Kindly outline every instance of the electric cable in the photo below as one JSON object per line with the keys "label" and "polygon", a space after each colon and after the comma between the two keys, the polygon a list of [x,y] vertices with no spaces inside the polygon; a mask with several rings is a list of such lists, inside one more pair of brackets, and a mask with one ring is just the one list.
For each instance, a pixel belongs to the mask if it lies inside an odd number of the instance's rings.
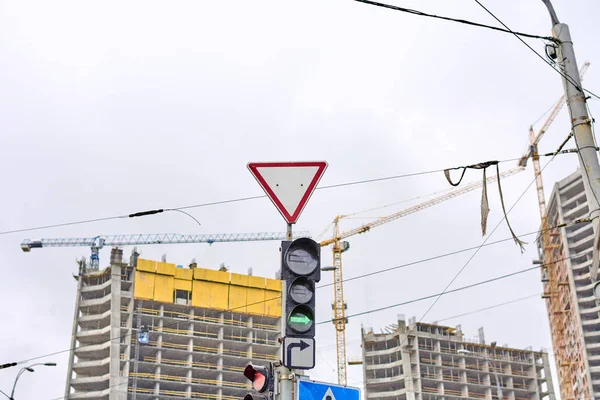
{"label": "electric cable", "polygon": [[[466,316],[493,309],[530,299],[541,295],[541,293],[538,293],[527,296],[493,305],[483,308],[444,318],[435,320],[438,322],[441,322],[461,317]],[[326,350],[334,349],[338,346],[334,344],[335,345],[331,345],[320,347],[318,350],[322,352]],[[362,339],[357,339],[355,340],[347,341],[346,344],[353,344],[358,343],[362,341]]]}
{"label": "electric cable", "polygon": [[[388,272],[394,270],[399,269],[433,260],[439,259],[472,250],[478,247],[471,247],[442,254],[424,259],[402,264],[398,266],[385,269],[358,276],[342,279],[342,283],[363,278],[369,276]],[[209,313],[208,318],[217,316],[221,313],[227,312],[231,312],[251,306],[274,301],[281,299],[281,294],[279,296],[247,304],[237,307],[230,308],[226,310],[217,310],[213,313]],[[78,349],[82,349],[96,344],[90,344],[66,349],[30,358],[18,362],[15,364],[23,364],[40,359],[60,354]],[[587,219],[579,219],[577,220],[547,228],[549,230],[591,222]],[[514,239],[510,237],[493,242],[488,243],[484,246],[489,246],[509,241]],[[133,333],[128,333],[110,340],[119,340],[127,337],[133,335]],[[540,230],[519,235],[519,237],[532,235],[541,231]],[[316,289],[325,288],[334,284],[317,285]],[[182,321],[178,321],[174,324],[162,325],[167,328],[175,326]],[[120,274],[115,276],[120,278]]]}
{"label": "electric cable", "polygon": [[[473,253],[466,262],[445,287],[444,290],[437,295],[432,303],[427,309],[413,329],[414,330],[423,320],[438,302],[445,293],[447,293],[450,287],[462,273],[491,237],[500,226],[506,218],[506,217],[514,208],[524,196],[533,184],[536,183],[537,175],[529,184],[509,209],[503,216],[498,223],[477,249]],[[556,154],[560,153],[571,135],[571,133],[567,137],[560,145],[554,154],[541,170],[540,175],[554,159]],[[406,339],[404,339],[400,346],[403,344]],[[405,337],[408,338],[409,334]]]}
{"label": "electric cable", "polygon": [[[441,292],[402,302],[380,307],[373,309],[351,314],[345,316],[346,319],[350,319],[356,317],[370,314],[418,302],[434,298],[438,298],[444,295],[461,291],[490,283],[532,271],[537,270],[542,266],[545,266],[549,264],[543,264],[531,267],[504,275],[492,278],[472,284],[453,289],[448,289]],[[339,319],[331,319],[318,322],[317,325],[334,322]],[[564,259],[560,261],[566,260]]]}
{"label": "electric cable", "polygon": [[[597,95],[589,90],[585,89],[580,85],[578,85],[570,75],[555,68],[553,64],[548,61],[519,36],[524,36],[517,32],[513,31],[493,13],[487,8],[478,0],[474,0],[474,1],[510,32],[527,47],[554,70],[570,83],[578,90],[583,93],[586,92],[600,100],[600,96]],[[538,39],[551,40],[547,38],[542,38],[538,37]],[[553,38],[552,39],[553,42],[557,42],[557,39]],[[357,1],[361,0],[354,0]]]}
{"label": "electric cable", "polygon": [[[540,266],[536,266],[531,268],[502,276],[483,281],[460,288],[454,289],[450,292],[465,290],[469,288],[478,286],[495,281],[503,279],[535,269],[542,267]],[[404,303],[396,304],[382,308],[349,316],[348,318],[389,308],[424,300],[436,295],[430,295],[425,298],[421,298],[409,301]],[[241,308],[265,302],[279,300],[281,296],[280,296],[262,301],[244,305],[238,308]],[[36,359],[58,354],[64,352],[62,351],[43,356],[38,357],[19,362],[19,364],[28,362]],[[212,357],[221,356],[218,354],[207,354],[197,362],[203,362]],[[543,265],[547,265],[573,258],[580,256],[580,254],[563,259],[547,264]],[[221,313],[235,310],[237,308],[232,308],[228,310],[218,311],[212,316],[214,316]],[[181,323],[181,320],[173,324],[163,325],[163,328],[167,328]],[[112,340],[124,338],[128,336],[133,336],[133,332],[130,334],[126,334]],[[91,345],[77,347],[76,349],[80,349],[88,346],[92,346],[95,344],[89,344]],[[316,324],[322,324],[327,322],[331,322],[331,320],[327,320]],[[72,351],[69,349],[65,351]]]}
{"label": "electric cable", "polygon": [[520,35],[526,37],[547,40],[555,42],[557,40],[552,37],[535,35],[521,32],[514,32],[509,29],[504,29],[497,27],[471,21],[432,14],[427,13],[416,10],[368,0],[353,0],[357,2],[381,7],[425,17],[450,21],[493,30],[508,33]]}
{"label": "electric cable", "polygon": [[[586,252],[551,262],[546,264],[538,265],[511,273],[481,281],[447,291],[442,294],[452,293],[465,290],[508,278],[538,269],[544,266],[550,265],[559,262],[578,257],[582,254],[586,254]],[[389,305],[366,311],[361,312],[346,316],[347,319],[359,316],[373,313],[400,306],[414,303],[426,300],[440,295],[440,293],[425,296],[399,303]],[[222,356],[222,354],[206,354],[203,358],[198,361],[200,363],[205,361],[212,357]],[[318,322],[314,325],[320,325],[334,321],[335,319]],[[130,382],[123,382],[118,384],[109,386],[111,387],[121,386]],[[51,400],[59,400],[64,399],[64,397],[58,397]],[[133,334],[126,334],[121,337],[131,336]],[[269,301],[278,299],[279,298],[270,299]],[[84,346],[78,347],[83,349]],[[179,321],[176,323],[180,323],[183,321]],[[224,311],[219,311],[220,313]],[[168,327],[168,325],[163,327]]]}
{"label": "electric cable", "polygon": [[[261,303],[279,300],[282,296],[278,296],[272,298],[257,302],[243,305],[239,307],[231,308],[227,310],[214,311],[213,317],[223,312],[230,312],[239,308],[243,308]],[[52,353],[46,355],[28,359],[20,362],[17,364],[26,363],[41,358],[47,357],[76,349],[80,349],[88,346],[92,346],[95,344],[90,344],[58,352]],[[547,228],[550,229],[554,229],[558,227],[570,226],[576,224],[590,222],[582,219],[559,225],[555,227]],[[206,354],[199,362],[205,361],[211,357],[219,356],[219,354]],[[110,340],[119,340],[135,334],[132,332]],[[177,323],[162,326],[167,327],[175,326],[182,321],[175,322]],[[497,243],[499,243],[507,240],[511,240],[513,238],[508,238]],[[578,257],[579,255],[568,257],[571,258]],[[564,260],[556,260],[554,263]],[[514,275],[510,273],[507,277]],[[454,254],[454,252],[447,254],[450,255]],[[387,272],[387,270],[385,270],[380,273]],[[541,266],[537,266],[533,268],[538,268]],[[527,271],[517,272],[518,273],[526,272]],[[353,280],[357,278],[349,278]],[[495,278],[499,280],[503,278]],[[465,288],[460,289],[464,290]],[[62,398],[58,398],[57,400]]]}
{"label": "electric cable", "polygon": [[[52,228],[91,223],[103,221],[141,217],[172,211],[178,211],[196,208],[200,208],[234,203],[266,198],[266,195],[257,195],[255,196],[250,196],[204,203],[183,206],[172,208],[164,208],[144,211],[123,215],[75,221],[34,227],[9,230],[0,232],[0,236],[11,234]],[[438,169],[432,170],[370,179],[341,183],[316,187],[315,191],[372,183],[404,178],[436,173],[442,172],[446,169]],[[497,162],[500,163],[518,161],[522,157],[503,160]],[[541,158],[548,155],[540,155]]]}

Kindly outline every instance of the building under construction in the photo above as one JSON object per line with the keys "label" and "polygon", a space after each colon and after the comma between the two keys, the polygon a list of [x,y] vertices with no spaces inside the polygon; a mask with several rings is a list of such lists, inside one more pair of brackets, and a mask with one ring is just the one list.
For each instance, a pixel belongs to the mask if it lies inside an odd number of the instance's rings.
{"label": "building under construction", "polygon": [[398,322],[381,333],[375,333],[370,329],[363,329],[362,338],[365,399],[413,400],[492,399],[498,398],[498,386],[501,391],[500,398],[507,400],[555,400],[547,353],[485,344],[482,328],[477,340],[467,341],[459,327],[455,328],[412,321],[407,325],[402,315]]}
{"label": "building under construction", "polygon": [[590,212],[581,172],[576,172],[555,184],[548,204],[544,226],[544,234],[539,242],[543,262],[542,267],[542,278],[550,325],[561,395],[562,400],[600,398],[600,306],[593,293],[593,280],[591,276],[592,257],[594,237],[592,224],[588,222],[573,223],[578,220],[587,218]]}
{"label": "building under construction", "polygon": [[78,285],[65,399],[121,400],[132,399],[165,399],[188,398],[214,400],[231,400],[243,398],[250,386],[241,372],[248,363],[265,365],[278,359],[281,309],[281,283],[277,280],[199,268],[193,264],[186,268],[170,263],[139,259],[133,254],[129,263],[122,262],[122,250],[113,249],[110,266],[102,270],[80,271]]}

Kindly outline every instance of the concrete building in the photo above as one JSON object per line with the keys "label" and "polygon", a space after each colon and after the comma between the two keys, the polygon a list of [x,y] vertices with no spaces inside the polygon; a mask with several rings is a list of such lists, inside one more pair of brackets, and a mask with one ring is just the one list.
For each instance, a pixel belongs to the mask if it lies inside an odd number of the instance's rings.
{"label": "concrete building", "polygon": [[362,338],[365,399],[404,400],[497,399],[497,384],[501,386],[502,398],[506,400],[555,400],[547,353],[484,344],[483,329],[477,341],[467,341],[460,329],[432,324],[412,322],[407,326],[402,316],[398,323],[387,328],[385,333],[375,333],[370,329],[363,329]]}
{"label": "concrete building", "polygon": [[70,360],[66,385],[65,399],[115,400],[177,399],[184,398],[230,400],[243,398],[250,386],[241,371],[250,362],[261,366],[278,359],[281,306],[281,281],[258,277],[198,268],[194,265],[185,268],[164,262],[139,259],[133,254],[129,263],[122,262],[122,250],[113,249],[110,266],[103,270],[79,271],[78,284]]}
{"label": "concrete building", "polygon": [[[550,229],[548,237],[549,244],[545,246],[539,243],[543,262],[542,277],[552,337],[562,400],[600,398],[600,303],[595,299],[590,271],[592,260],[592,250],[594,237],[591,223],[579,223],[564,227]],[[547,206],[548,227],[552,227],[590,216],[581,172],[578,171],[555,184]]]}

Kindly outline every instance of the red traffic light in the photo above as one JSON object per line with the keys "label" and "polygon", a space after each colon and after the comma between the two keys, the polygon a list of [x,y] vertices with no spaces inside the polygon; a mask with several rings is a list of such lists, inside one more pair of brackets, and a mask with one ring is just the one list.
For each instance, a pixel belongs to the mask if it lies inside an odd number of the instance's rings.
{"label": "red traffic light", "polygon": [[244,369],[244,376],[248,379],[253,383],[253,388],[257,391],[261,393],[268,389],[270,378],[271,380],[269,369],[266,367],[258,366],[254,366],[250,364]]}

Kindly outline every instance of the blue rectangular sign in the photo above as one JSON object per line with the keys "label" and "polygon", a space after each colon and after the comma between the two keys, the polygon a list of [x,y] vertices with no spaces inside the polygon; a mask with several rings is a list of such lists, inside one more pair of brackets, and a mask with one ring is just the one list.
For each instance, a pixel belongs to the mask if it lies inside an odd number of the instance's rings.
{"label": "blue rectangular sign", "polygon": [[343,386],[327,383],[318,382],[306,380],[298,380],[297,395],[296,400],[360,400],[360,391],[358,388]]}

